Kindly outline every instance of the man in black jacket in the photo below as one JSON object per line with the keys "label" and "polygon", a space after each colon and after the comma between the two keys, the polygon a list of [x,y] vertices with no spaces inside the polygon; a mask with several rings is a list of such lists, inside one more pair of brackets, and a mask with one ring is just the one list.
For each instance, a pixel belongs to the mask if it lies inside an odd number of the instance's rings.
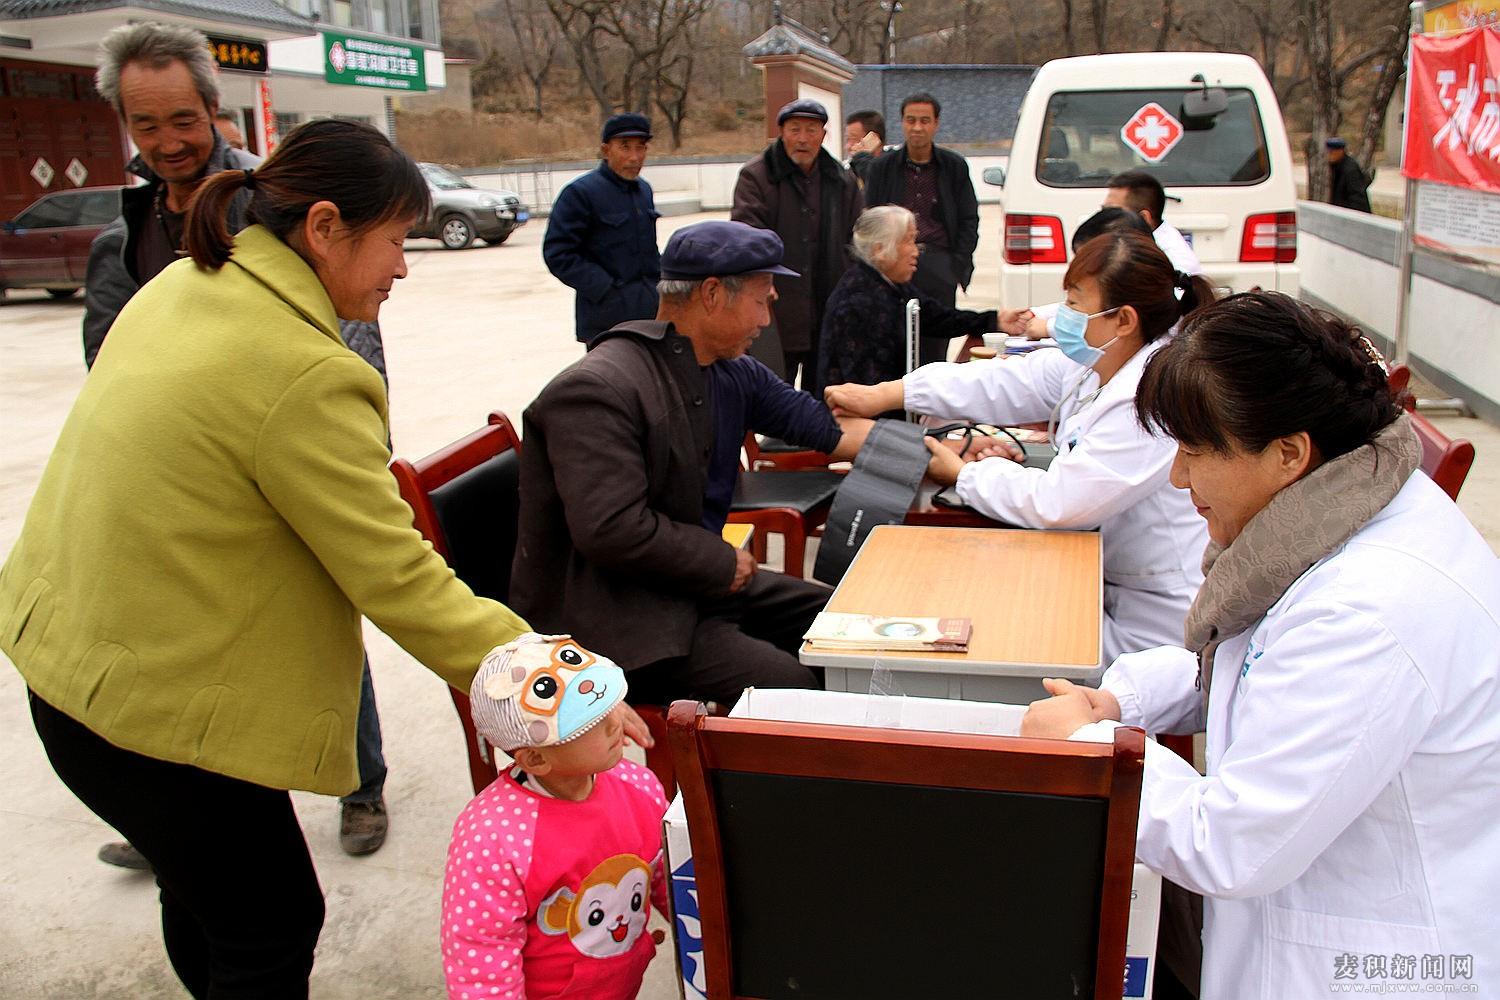
{"label": "man in black jacket", "polygon": [[750,429],[849,460],[861,446],[871,421],[833,416],[823,402],[788,386],[745,352],[767,320],[776,294],[772,276],[796,277],[782,265],[783,243],[777,235],[734,222],[710,221],[677,230],[662,256],[661,304],[656,320],[623,323],[600,335],[586,356],[553,378],[523,415],[520,522],[509,603],[542,633],[569,633],[588,648],[612,658],[629,673],[632,699],[644,702],[686,697],[732,703],[746,686],[816,688],[821,680],[795,656],[802,635],[831,592],[817,584],[758,569],[753,557],[720,536],[738,475],[740,446]]}
{"label": "man in black jacket", "polygon": [[[967,287],[973,272],[973,255],[978,242],[979,210],[966,158],[933,142],[940,125],[940,102],[929,93],[914,93],[901,104],[904,145],[873,160],[866,175],[865,205],[899,204],[915,214],[921,255],[913,284],[934,299],[951,308],[955,305],[957,287]],[[945,339],[922,337],[919,360],[924,364],[945,359],[948,343]]]}
{"label": "man in black jacket", "polygon": [[1337,206],[1367,213],[1372,211],[1367,192],[1370,180],[1355,160],[1347,154],[1347,141],[1337,136],[1326,140],[1331,181],[1330,203]]}
{"label": "man in black jacket", "polygon": [[801,370],[801,387],[821,401],[821,387],[816,384],[816,367],[824,304],[848,266],[853,226],[863,207],[856,177],[823,147],[828,116],[823,104],[806,98],[787,103],[778,114],[779,136],[767,149],[742,167],[734,190],[731,220],[776,232],[785,245],[785,264],[798,275],[778,277],[772,319],[751,353],[792,385]]}

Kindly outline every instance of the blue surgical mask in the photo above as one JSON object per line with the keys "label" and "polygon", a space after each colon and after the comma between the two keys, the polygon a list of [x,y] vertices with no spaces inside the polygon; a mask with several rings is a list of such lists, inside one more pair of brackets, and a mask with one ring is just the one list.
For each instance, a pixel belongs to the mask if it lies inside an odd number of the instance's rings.
{"label": "blue surgical mask", "polygon": [[1106,348],[1118,338],[1114,338],[1101,347],[1092,346],[1084,339],[1088,323],[1091,319],[1118,311],[1118,306],[1091,314],[1085,314],[1065,304],[1060,304],[1055,317],[1053,335],[1059,348],[1065,355],[1079,364],[1091,368],[1103,357]]}

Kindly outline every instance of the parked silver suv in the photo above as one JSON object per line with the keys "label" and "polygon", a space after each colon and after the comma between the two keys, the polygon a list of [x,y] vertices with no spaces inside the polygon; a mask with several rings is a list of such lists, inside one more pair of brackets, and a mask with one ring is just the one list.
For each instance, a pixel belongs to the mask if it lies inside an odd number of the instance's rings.
{"label": "parked silver suv", "polygon": [[529,213],[516,194],[508,191],[474,188],[468,181],[436,164],[418,163],[432,194],[432,213],[411,230],[410,237],[439,239],[447,249],[465,249],[477,238],[491,245],[502,244],[515,229],[529,220]]}

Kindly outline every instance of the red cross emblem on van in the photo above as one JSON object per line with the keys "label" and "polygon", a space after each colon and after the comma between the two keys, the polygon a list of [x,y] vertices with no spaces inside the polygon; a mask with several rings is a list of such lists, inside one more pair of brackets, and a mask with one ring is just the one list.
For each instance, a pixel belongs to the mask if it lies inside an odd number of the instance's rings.
{"label": "red cross emblem on van", "polygon": [[1181,139],[1185,130],[1179,121],[1157,103],[1151,101],[1136,111],[1121,129],[1121,137],[1126,144],[1136,151],[1149,163],[1159,163]]}

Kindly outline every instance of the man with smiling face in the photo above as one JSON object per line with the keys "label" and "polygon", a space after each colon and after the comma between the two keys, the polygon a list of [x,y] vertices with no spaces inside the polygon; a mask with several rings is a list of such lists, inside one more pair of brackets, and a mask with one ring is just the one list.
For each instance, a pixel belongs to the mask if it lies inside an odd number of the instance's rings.
{"label": "man with smiling face", "polygon": [[543,245],[543,258],[551,274],[576,291],[576,338],[588,345],[602,332],[621,322],[654,317],[657,307],[656,283],[661,273],[655,226],[658,217],[650,184],[640,178],[652,134],[648,120],[639,113],[624,113],[611,116],[602,127],[600,166],[564,187],[553,204]]}
{"label": "man with smiling face", "polygon": [[764,152],[741,168],[734,193],[731,219],[778,233],[785,246],[786,266],[798,272],[797,278],[784,276],[775,281],[779,296],[773,307],[773,321],[764,332],[753,353],[790,384],[795,384],[800,371],[802,388],[821,398],[821,387],[816,384],[818,341],[824,304],[848,266],[848,252],[853,226],[864,206],[856,177],[823,148],[828,114],[822,103],[801,98],[785,105],[778,114],[779,137]]}
{"label": "man with smiling face", "polygon": [[633,700],[663,703],[682,696],[732,703],[746,686],[814,688],[821,680],[794,655],[802,635],[831,593],[821,585],[758,569],[752,555],[725,542],[721,535],[739,471],[739,450],[748,431],[768,434],[845,459],[854,457],[869,430],[868,419],[836,420],[822,402],[785,384],[746,351],[769,320],[777,276],[796,278],[782,263],[783,246],[776,234],[734,222],[712,221],[685,227],[671,237],[662,258],[661,304],[655,320],[626,322],[600,335],[587,355],[554,378],[524,413],[518,546],[512,573],[511,606],[541,632],[570,635],[628,670]]}
{"label": "man with smiling face", "polygon": [[[954,151],[937,146],[934,141],[940,126],[940,103],[929,93],[913,93],[902,102],[903,145],[873,161],[867,172],[865,196],[868,205],[897,204],[914,213],[921,255],[912,283],[926,295],[953,309],[958,287],[967,288],[974,270],[973,255],[978,242],[979,210],[966,159]],[[946,360],[948,340],[941,338],[922,337],[919,360],[923,364]]]}
{"label": "man with smiling face", "polygon": [[[83,331],[85,363],[90,366],[116,316],[137,289],[178,258],[187,203],[205,176],[227,169],[254,169],[260,159],[230,147],[213,127],[219,101],[215,69],[204,35],[188,27],[149,23],[126,25],[109,32],[101,42],[97,90],[115,108],[139,154],[126,166],[128,171],[148,181],[144,186],[126,187],[121,194],[122,214],[93,241],[86,277]],[[232,231],[243,228],[249,191],[236,197],[229,217]]]}
{"label": "man with smiling face", "polygon": [[[84,360],[91,369],[116,317],[140,287],[180,257],[187,204],[205,177],[227,169],[251,170],[260,164],[261,158],[230,146],[216,127],[219,97],[215,68],[205,35],[189,27],[146,22],[117,27],[102,38],[95,89],[115,108],[139,153],[126,168],[148,184],[121,190],[122,213],[93,241],[85,279]],[[383,792],[387,771],[372,679],[366,658],[357,726],[357,757],[361,787],[341,800],[340,845],[350,855],[366,855],[382,847],[389,824]],[[340,318],[340,331],[347,345],[386,377],[382,338],[377,322]],[[136,870],[150,867],[146,859],[127,842],[114,842],[103,845],[98,856],[107,863]],[[231,202],[226,221],[231,234],[244,229],[252,191],[245,187]]]}

